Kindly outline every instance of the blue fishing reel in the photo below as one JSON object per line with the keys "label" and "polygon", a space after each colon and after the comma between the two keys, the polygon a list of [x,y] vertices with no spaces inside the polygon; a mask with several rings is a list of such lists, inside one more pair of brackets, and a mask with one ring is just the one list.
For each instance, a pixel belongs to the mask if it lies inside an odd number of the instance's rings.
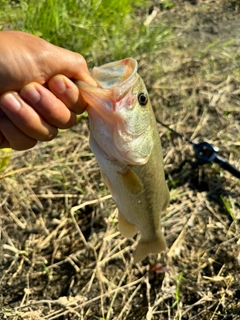
{"label": "blue fishing reel", "polygon": [[192,143],[194,152],[196,156],[197,160],[193,165],[193,167],[196,167],[203,164],[208,163],[214,162],[218,164],[225,170],[226,170],[236,177],[240,179],[240,170],[239,170],[228,162],[227,159],[224,158],[218,154],[219,148],[215,147],[210,144],[206,142],[198,143],[190,142]]}

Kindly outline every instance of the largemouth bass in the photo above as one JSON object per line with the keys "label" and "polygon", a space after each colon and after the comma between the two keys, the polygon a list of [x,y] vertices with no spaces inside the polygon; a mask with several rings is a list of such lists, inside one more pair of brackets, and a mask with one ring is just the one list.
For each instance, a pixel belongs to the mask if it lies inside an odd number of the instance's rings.
{"label": "largemouth bass", "polygon": [[103,179],[110,191],[117,206],[119,230],[126,237],[132,237],[140,230],[141,237],[134,254],[134,263],[138,262],[145,258],[149,253],[159,253],[167,248],[160,224],[161,212],[166,209],[169,199],[169,192],[164,177],[163,158],[160,140],[155,118],[149,99],[148,93],[143,81],[137,72],[137,61],[131,58],[107,64],[93,68],[92,75],[98,86],[94,87],[78,80],[77,84],[81,93],[88,104],[87,110],[89,115],[90,131],[90,145],[99,165]]}

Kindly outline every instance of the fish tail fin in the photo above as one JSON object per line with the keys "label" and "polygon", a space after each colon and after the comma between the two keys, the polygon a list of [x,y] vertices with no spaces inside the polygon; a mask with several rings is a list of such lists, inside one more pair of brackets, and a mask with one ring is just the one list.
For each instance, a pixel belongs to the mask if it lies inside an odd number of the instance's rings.
{"label": "fish tail fin", "polygon": [[165,250],[166,250],[166,243],[163,235],[161,231],[158,236],[154,239],[150,241],[144,241],[140,239],[140,240],[137,246],[136,250],[134,254],[134,263],[137,263],[144,259],[148,254],[153,253],[159,253]]}

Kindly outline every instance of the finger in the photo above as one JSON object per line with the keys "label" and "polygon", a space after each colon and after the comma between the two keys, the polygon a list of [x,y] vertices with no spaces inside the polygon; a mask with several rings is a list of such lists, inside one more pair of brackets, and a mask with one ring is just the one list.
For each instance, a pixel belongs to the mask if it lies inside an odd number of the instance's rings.
{"label": "finger", "polygon": [[26,135],[18,128],[7,118],[5,117],[1,117],[0,120],[1,133],[0,134],[0,148],[11,148],[17,150],[24,150],[29,149],[35,146],[37,142],[35,139],[33,139]]}
{"label": "finger", "polygon": [[6,115],[13,124],[21,131],[26,135],[36,140],[43,141],[47,141],[51,140],[56,136],[58,132],[57,128],[52,126],[42,119],[36,111],[31,107],[20,97],[18,93],[14,92],[9,92],[2,95],[0,99],[0,108]]}
{"label": "finger", "polygon": [[[42,72],[41,79],[35,81],[42,84],[46,82],[51,78],[56,75],[60,74],[64,75],[68,78],[71,78],[83,81],[93,86],[97,86],[96,81],[92,77],[89,72],[88,67],[86,61],[83,56],[77,53],[51,44],[45,41],[45,42],[41,44],[42,46],[41,50],[42,54],[38,59],[42,62],[39,68]],[[39,65],[39,61],[35,62]]]}
{"label": "finger", "polygon": [[49,80],[48,84],[49,88],[55,95],[57,97],[71,110],[78,114],[83,113],[85,110],[87,106],[86,102],[83,98],[79,90],[75,84],[69,79],[66,77],[62,75],[57,75]]}
{"label": "finger", "polygon": [[1,31],[1,43],[5,43],[9,44],[1,47],[1,52],[5,58],[0,61],[0,68],[3,68],[2,73],[6,75],[6,77],[0,77],[0,94],[9,91],[18,91],[30,82],[37,82],[44,85],[49,79],[58,74],[63,74],[69,78],[76,78],[92,85],[97,85],[89,72],[85,59],[79,54],[60,47],[58,47],[46,41],[45,40],[24,32],[7,30],[9,31]]}
{"label": "finger", "polygon": [[48,123],[53,126],[58,128],[65,129],[72,127],[76,122],[76,114],[67,108],[63,102],[54,95],[51,91],[37,83],[32,83],[25,86],[20,92],[20,96],[44,119]]}
{"label": "finger", "polygon": [[[53,75],[62,74],[69,78],[72,78],[83,81],[93,86],[97,86],[96,82],[95,81],[90,74],[87,65],[86,60],[79,54],[68,50],[63,48],[55,47],[56,50],[54,59],[54,63],[52,64],[52,68],[50,77]],[[53,68],[54,70],[56,72],[53,72]]]}
{"label": "finger", "polygon": [[[10,148],[9,143],[0,131],[0,149],[6,148]],[[0,118],[0,122],[1,124],[1,120]]]}

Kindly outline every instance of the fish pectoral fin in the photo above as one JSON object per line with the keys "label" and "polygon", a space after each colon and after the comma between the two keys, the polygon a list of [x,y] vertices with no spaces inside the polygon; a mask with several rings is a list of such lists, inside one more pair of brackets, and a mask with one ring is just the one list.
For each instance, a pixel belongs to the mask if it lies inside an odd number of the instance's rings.
{"label": "fish pectoral fin", "polygon": [[135,253],[133,254],[134,258],[134,263],[137,263],[144,259],[145,257],[151,253],[161,253],[161,252],[166,250],[166,243],[163,235],[161,231],[158,236],[154,239],[149,241],[144,241],[140,239],[140,240],[137,246]]}
{"label": "fish pectoral fin", "polygon": [[131,167],[128,166],[126,172],[120,174],[127,190],[131,191],[132,193],[137,194],[141,193],[143,190],[143,185],[141,181],[138,176]]}
{"label": "fish pectoral fin", "polygon": [[116,210],[118,210],[118,222],[119,230],[122,235],[127,238],[132,238],[137,232],[137,230],[136,226],[127,221],[124,217],[117,208]]}

